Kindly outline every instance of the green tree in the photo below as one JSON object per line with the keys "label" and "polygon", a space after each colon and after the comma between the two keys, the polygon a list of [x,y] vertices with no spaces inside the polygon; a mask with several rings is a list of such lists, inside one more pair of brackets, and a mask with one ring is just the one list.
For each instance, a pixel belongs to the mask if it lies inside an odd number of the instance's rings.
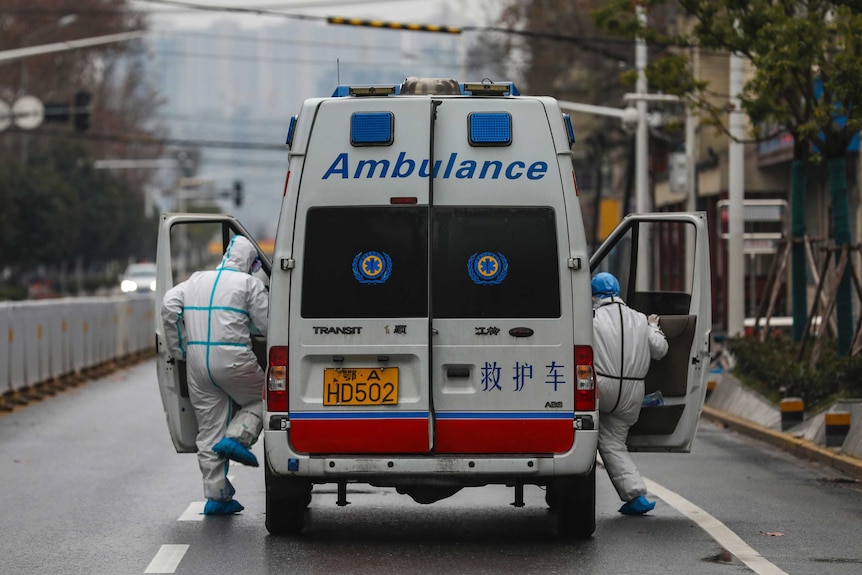
{"label": "green tree", "polygon": [[109,260],[123,261],[130,257],[143,257],[151,259],[155,256],[156,218],[144,219],[142,201],[128,180],[119,178],[110,173],[92,169],[88,154],[82,146],[61,140],[38,151],[33,160],[35,166],[0,162],[0,200],[4,208],[0,214],[3,245],[15,248],[0,250],[0,266],[12,268],[19,276],[35,266],[57,267],[64,262],[68,264],[79,259],[86,266]]}
{"label": "green tree", "polygon": [[[805,234],[805,164],[825,160],[828,166],[832,214],[833,240],[838,247],[851,244],[846,173],[847,148],[862,126],[862,3],[857,0],[750,0],[729,2],[725,0],[678,0],[682,11],[693,23],[693,27],[674,33],[649,27],[639,30],[632,5],[628,0],[612,0],[595,14],[598,25],[604,29],[632,37],[639,35],[662,44],[741,54],[751,62],[753,75],[744,85],[740,100],[753,125],[756,138],[764,139],[776,135],[776,126],[793,136],[795,154],[791,173],[792,235],[797,238]],[[692,78],[686,50],[661,55],[646,70],[652,84],[668,93],[691,97],[716,125],[723,127],[724,110],[711,99],[708,85]],[[846,272],[839,282],[837,305],[839,354],[847,354],[854,334],[850,277]],[[803,246],[796,242],[793,259],[794,337],[798,340],[807,315],[805,296],[805,270]],[[650,10],[666,1],[643,2]]]}

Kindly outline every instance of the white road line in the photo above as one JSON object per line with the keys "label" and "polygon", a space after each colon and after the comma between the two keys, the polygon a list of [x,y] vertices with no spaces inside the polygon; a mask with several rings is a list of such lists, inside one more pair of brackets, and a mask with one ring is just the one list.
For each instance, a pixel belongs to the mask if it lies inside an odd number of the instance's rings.
{"label": "white road line", "polygon": [[167,544],[162,546],[147,568],[143,573],[157,573],[161,574],[170,573],[175,573],[176,569],[189,547],[189,545],[183,544]]}
{"label": "white road line", "polygon": [[197,501],[191,503],[184,512],[178,519],[178,521],[202,521],[205,517],[203,513],[206,501]]}
{"label": "white road line", "polygon": [[725,525],[696,505],[674,492],[644,477],[648,491],[658,497],[697,524],[724,548],[738,558],[746,565],[759,575],[786,575],[788,574],[767,560],[747,544],[737,535]]}

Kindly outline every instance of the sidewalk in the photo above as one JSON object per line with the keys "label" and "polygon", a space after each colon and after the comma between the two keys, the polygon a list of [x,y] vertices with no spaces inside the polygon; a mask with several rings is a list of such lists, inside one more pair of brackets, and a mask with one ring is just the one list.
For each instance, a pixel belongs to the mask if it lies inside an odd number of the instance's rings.
{"label": "sidewalk", "polygon": [[730,374],[725,373],[707,399],[703,411],[704,416],[731,429],[766,442],[799,457],[815,461],[834,468],[862,482],[862,454],[853,449],[859,447],[858,437],[862,436],[862,421],[854,421],[856,429],[852,427],[842,448],[826,448],[812,439],[823,437],[823,420],[822,413],[818,422],[816,416],[787,431],[781,431],[781,416],[780,409],[743,385]]}

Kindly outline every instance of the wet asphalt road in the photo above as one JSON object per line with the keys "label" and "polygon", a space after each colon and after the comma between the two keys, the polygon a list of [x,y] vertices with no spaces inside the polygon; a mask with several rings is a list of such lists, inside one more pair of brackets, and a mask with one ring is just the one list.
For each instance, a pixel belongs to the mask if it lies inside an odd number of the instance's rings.
{"label": "wet asphalt road", "polygon": [[[589,541],[568,541],[558,538],[540,488],[525,488],[526,507],[512,508],[513,490],[500,487],[468,489],[434,505],[420,505],[392,490],[358,486],[348,491],[349,507],[336,507],[334,486],[315,487],[310,529],[298,539],[269,537],[264,526],[264,487],[262,470],[234,465],[230,474],[246,511],[231,518],[204,518],[198,514],[203,498],[195,456],[175,454],[169,438],[155,381],[155,362],[150,360],[0,416],[0,483],[4,490],[0,520],[0,574],[142,574],[173,548],[181,553],[173,571],[178,574],[373,573],[487,573],[718,574],[737,573],[854,574],[862,573],[862,487],[827,469],[791,457],[772,448],[704,421],[692,454],[635,454],[643,475],[675,495],[672,504],[660,499],[655,511],[644,517],[624,517],[615,512],[620,504],[603,469],[597,475],[597,531]],[[760,558],[753,569],[737,557],[723,553],[728,541],[717,542],[701,525],[678,509],[678,496],[724,525]]]}

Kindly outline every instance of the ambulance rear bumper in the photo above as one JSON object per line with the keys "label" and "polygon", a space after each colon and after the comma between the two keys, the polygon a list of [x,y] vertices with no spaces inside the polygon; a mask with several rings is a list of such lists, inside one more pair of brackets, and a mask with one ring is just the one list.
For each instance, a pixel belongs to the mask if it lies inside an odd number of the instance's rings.
{"label": "ambulance rear bumper", "polygon": [[517,482],[543,484],[550,477],[588,474],[596,463],[598,430],[577,430],[572,447],[568,452],[560,454],[535,454],[494,456],[486,454],[464,455],[391,455],[387,456],[311,455],[294,452],[290,445],[289,430],[264,430],[264,446],[266,461],[273,474],[306,478],[316,483],[347,481],[371,483],[387,483],[390,477],[392,486],[406,482],[415,484],[425,477],[431,484],[444,478],[447,483],[477,484]]}

